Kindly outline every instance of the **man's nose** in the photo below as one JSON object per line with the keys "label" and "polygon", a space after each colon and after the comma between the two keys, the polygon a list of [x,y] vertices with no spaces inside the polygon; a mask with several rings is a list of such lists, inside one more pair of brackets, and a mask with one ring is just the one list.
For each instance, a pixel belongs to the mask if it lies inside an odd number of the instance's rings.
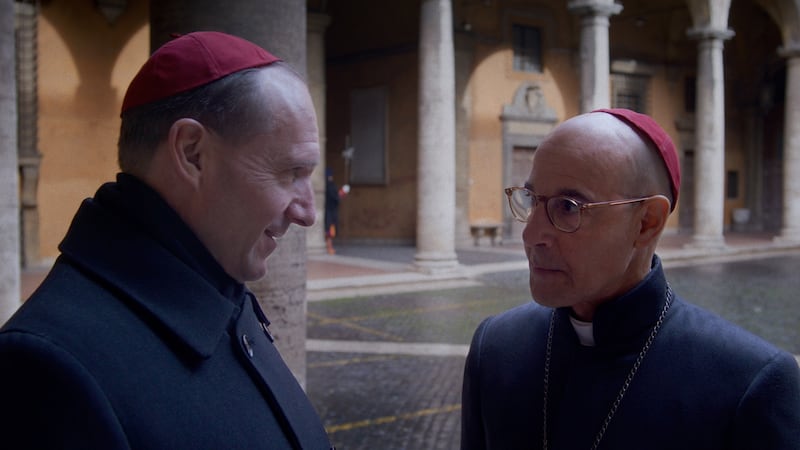
{"label": "man's nose", "polygon": [[310,182],[305,183],[296,200],[290,204],[288,213],[291,221],[299,225],[308,227],[314,224],[316,217],[315,201],[313,187],[312,183]]}
{"label": "man's nose", "polygon": [[538,203],[533,209],[523,230],[522,234],[523,242],[530,246],[543,243],[547,240],[547,236],[551,236],[555,229],[547,216],[547,212],[543,201]]}

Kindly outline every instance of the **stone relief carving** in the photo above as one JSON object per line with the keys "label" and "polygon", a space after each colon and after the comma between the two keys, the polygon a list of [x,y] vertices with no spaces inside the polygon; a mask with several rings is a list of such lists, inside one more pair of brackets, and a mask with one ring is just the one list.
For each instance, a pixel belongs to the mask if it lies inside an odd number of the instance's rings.
{"label": "stone relief carving", "polygon": [[553,123],[557,121],[557,117],[555,111],[550,107],[545,98],[544,93],[539,83],[535,82],[526,81],[519,86],[510,105],[504,105],[501,120],[508,120],[531,121]]}

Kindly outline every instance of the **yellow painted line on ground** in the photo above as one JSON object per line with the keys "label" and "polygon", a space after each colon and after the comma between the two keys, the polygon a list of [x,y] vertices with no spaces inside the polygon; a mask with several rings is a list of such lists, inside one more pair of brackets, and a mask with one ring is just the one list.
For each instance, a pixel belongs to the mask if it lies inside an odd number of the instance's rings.
{"label": "yellow painted line on ground", "polygon": [[393,317],[427,313],[430,312],[445,311],[463,308],[486,303],[485,299],[446,304],[433,307],[424,307],[411,309],[407,309],[395,311],[385,311],[376,314],[336,318],[330,317],[318,316],[320,321],[317,325],[323,325],[336,324],[340,322],[350,322]]}
{"label": "yellow painted line on ground", "polygon": [[330,340],[306,339],[306,351],[329,353],[333,352],[359,354],[394,355],[437,356],[452,356],[467,357],[469,345],[437,343],[409,342],[365,341]]}
{"label": "yellow painted line on ground", "polygon": [[328,361],[312,363],[308,364],[307,368],[317,368],[339,366],[343,366],[351,364],[362,363],[376,362],[388,360],[397,359],[398,355],[386,355],[384,356],[358,357],[354,358],[340,359]]}
{"label": "yellow painted line on ground", "polygon": [[347,431],[355,429],[386,424],[402,420],[406,420],[438,414],[450,413],[461,409],[461,404],[454,404],[436,408],[430,408],[421,410],[398,415],[388,416],[372,419],[368,419],[326,427],[326,431],[330,434],[343,431]]}
{"label": "yellow painted line on ground", "polygon": [[381,337],[391,341],[402,342],[404,338],[378,330],[353,323],[345,319],[333,319],[317,314],[308,311],[307,316],[320,321],[317,325],[328,324],[333,324],[338,325]]}

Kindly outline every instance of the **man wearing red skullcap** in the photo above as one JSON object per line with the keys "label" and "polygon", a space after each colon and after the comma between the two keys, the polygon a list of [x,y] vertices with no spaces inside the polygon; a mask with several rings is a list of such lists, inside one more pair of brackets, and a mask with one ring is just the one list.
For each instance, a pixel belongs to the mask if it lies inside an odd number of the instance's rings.
{"label": "man wearing red skullcap", "polygon": [[0,331],[0,393],[6,413],[0,423],[0,447],[18,449],[330,449],[330,443],[316,411],[274,347],[264,312],[244,283],[265,276],[267,258],[291,224],[310,226],[316,217],[310,176],[320,157],[315,114],[306,85],[285,63],[252,43],[224,33],[200,32],[178,37],[156,50],[133,79],[123,101],[118,157],[122,173],[82,203],[60,248],[61,254],[41,286]]}
{"label": "man wearing red skullcap", "polygon": [[484,320],[475,332],[465,367],[462,397],[462,449],[646,449],[651,450],[800,449],[800,371],[793,356],[728,322],[683,300],[670,288],[655,250],[659,238],[678,197],[681,180],[677,155],[671,139],[651,117],[624,109],[605,109],[574,117],[557,126],[537,148],[526,185],[505,189],[513,216],[526,224],[522,236],[529,263],[529,285],[534,301]]}

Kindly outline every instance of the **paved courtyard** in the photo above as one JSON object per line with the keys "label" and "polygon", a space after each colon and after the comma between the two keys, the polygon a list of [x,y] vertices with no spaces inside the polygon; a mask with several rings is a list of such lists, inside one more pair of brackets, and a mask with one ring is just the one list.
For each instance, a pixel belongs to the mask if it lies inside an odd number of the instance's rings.
{"label": "paved courtyard", "polygon": [[[308,393],[321,415],[335,445],[341,450],[372,449],[457,449],[459,444],[461,375],[468,344],[475,327],[484,318],[529,300],[526,270],[515,269],[478,275],[475,283],[455,288],[321,300],[308,303]],[[667,274],[675,291],[690,301],[713,311],[796,355],[800,355],[800,278],[800,258],[799,254],[728,262],[693,264],[689,262],[665,264]]]}

